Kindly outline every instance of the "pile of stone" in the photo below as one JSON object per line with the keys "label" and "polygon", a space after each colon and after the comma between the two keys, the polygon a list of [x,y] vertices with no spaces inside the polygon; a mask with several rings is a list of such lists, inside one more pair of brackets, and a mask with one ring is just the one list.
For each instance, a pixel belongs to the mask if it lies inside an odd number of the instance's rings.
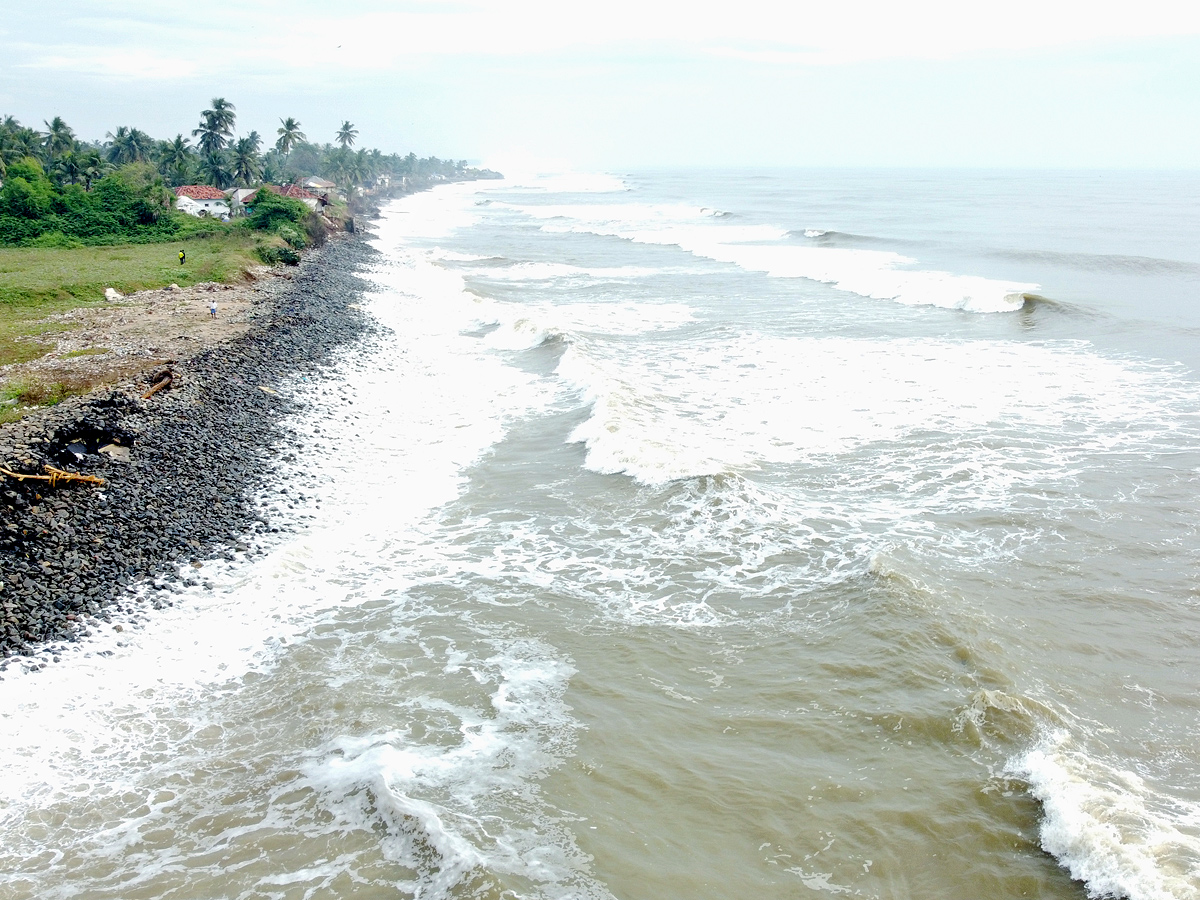
{"label": "pile of stone", "polygon": [[73,399],[0,429],[0,465],[16,474],[44,474],[47,467],[103,478],[103,484],[22,479],[0,474],[0,655],[28,654],[48,642],[78,639],[88,618],[106,619],[115,602],[127,600],[132,589],[157,579],[163,585],[178,581],[188,562],[248,551],[247,535],[272,529],[251,500],[271,467],[271,456],[286,438],[284,420],[295,409],[284,388],[291,377],[319,375],[337,349],[362,337],[370,325],[356,305],[365,284],[357,275],[374,251],[361,241],[349,238],[331,243],[305,260],[289,286],[271,297],[272,309],[258,316],[248,334],[173,365],[169,386],[143,398],[165,373],[152,373],[98,396]]}

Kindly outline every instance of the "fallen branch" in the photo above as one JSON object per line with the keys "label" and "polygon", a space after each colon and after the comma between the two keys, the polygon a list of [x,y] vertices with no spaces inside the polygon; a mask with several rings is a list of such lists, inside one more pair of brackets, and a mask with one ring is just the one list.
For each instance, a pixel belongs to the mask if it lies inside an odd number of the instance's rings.
{"label": "fallen branch", "polygon": [[172,376],[169,372],[159,381],[145,393],[142,395],[142,399],[147,399],[157,392],[169,386],[172,382]]}
{"label": "fallen branch", "polygon": [[97,476],[74,473],[62,470],[48,465],[44,466],[47,474],[43,475],[17,473],[0,466],[0,473],[18,480],[30,479],[48,481],[51,487],[55,487],[62,483],[81,482],[103,485],[105,480]]}

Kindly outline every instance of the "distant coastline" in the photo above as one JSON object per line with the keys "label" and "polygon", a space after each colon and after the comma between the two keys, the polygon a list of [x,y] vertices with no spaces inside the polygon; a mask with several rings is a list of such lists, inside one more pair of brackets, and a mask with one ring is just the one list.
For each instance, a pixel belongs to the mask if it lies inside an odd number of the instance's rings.
{"label": "distant coastline", "polygon": [[[88,392],[136,371],[136,361],[115,352],[103,334],[89,344],[79,342],[80,326],[114,295],[207,283],[242,284],[255,278],[260,265],[297,265],[306,249],[321,246],[330,234],[354,230],[356,221],[389,199],[451,181],[501,177],[496,173],[457,161],[353,148],[358,132],[352,123],[344,121],[333,144],[310,143],[295,118],[281,118],[276,143],[265,150],[258,132],[235,136],[236,108],[223,98],[214,98],[189,140],[182,132],[172,140],[156,140],[136,128],[121,125],[102,142],[82,142],[59,116],[45,122],[44,132],[24,126],[9,116],[0,121],[0,265],[7,275],[0,287],[0,423],[19,417],[24,411]],[[142,369],[157,364],[152,353]]]}

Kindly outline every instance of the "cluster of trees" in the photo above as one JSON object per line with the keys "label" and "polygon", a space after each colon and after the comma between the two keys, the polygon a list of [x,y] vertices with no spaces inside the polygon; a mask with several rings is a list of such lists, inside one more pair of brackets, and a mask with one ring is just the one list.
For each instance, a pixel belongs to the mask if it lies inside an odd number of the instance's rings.
{"label": "cluster of trees", "polygon": [[172,211],[173,194],[149,163],[131,163],[91,180],[89,190],[81,184],[61,184],[52,179],[36,157],[26,156],[7,163],[3,186],[0,190],[0,243],[39,246],[65,246],[170,240],[188,230],[192,224],[181,220],[191,218]]}
{"label": "cluster of trees", "polygon": [[101,142],[82,142],[60,116],[44,122],[45,131],[23,126],[9,115],[0,120],[0,180],[10,165],[28,157],[38,160],[47,176],[58,185],[81,184],[89,193],[94,183],[116,168],[133,163],[151,164],[167,186],[201,183],[224,189],[234,186],[252,187],[262,183],[285,183],[315,174],[337,184],[347,196],[374,186],[383,175],[389,178],[440,176],[451,180],[483,174],[467,169],[466,162],[385,153],[378,150],[353,149],[359,133],[351,122],[345,120],[331,143],[317,144],[309,141],[296,117],[281,118],[275,142],[268,147],[257,130],[240,137],[236,130],[236,106],[219,96],[200,114],[199,124],[187,138],[182,132],[169,140],[155,139],[137,127],[119,126]]}
{"label": "cluster of trees", "polygon": [[265,262],[299,262],[298,250],[325,241],[326,227],[321,216],[300,202],[263,189],[256,200],[252,214],[232,225],[194,217],[172,209],[174,195],[150,162],[130,162],[96,180],[89,192],[79,184],[55,184],[35,157],[26,157],[7,165],[5,181],[0,191],[0,244],[41,247],[68,247],[122,243],[150,243],[184,238],[235,228],[265,231],[283,240],[258,244],[258,252]]}
{"label": "cluster of trees", "polygon": [[[399,177],[461,179],[495,175],[466,168],[467,163],[353,149],[359,132],[351,122],[344,120],[332,143],[320,145],[309,142],[296,118],[281,119],[274,144],[264,150],[264,139],[254,130],[241,137],[236,132],[236,107],[223,98],[214,98],[189,138],[180,133],[171,140],[156,140],[136,127],[120,126],[102,142],[81,141],[60,117],[44,122],[45,131],[24,126],[9,115],[0,119],[0,244],[59,246],[168,240],[215,226],[172,211],[174,186],[203,183],[219,188],[285,183],[316,174],[337,184],[348,197],[375,186],[385,175],[393,184]],[[273,231],[297,248],[314,239],[317,222],[307,222],[305,205],[260,193],[264,213],[247,226]]]}

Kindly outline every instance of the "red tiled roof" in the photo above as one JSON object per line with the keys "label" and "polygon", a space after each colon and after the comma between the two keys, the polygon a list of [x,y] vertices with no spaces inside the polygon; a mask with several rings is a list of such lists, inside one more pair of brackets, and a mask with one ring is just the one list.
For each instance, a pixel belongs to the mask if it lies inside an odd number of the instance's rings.
{"label": "red tiled roof", "polygon": [[300,200],[311,199],[316,200],[317,196],[302,188],[296,185],[288,185],[283,187],[280,193],[286,197]]}
{"label": "red tiled roof", "polygon": [[206,185],[187,185],[178,187],[174,189],[176,196],[186,196],[195,200],[222,200],[226,199],[226,195],[221,191],[213,187]]}
{"label": "red tiled roof", "polygon": [[317,196],[295,185],[278,186],[274,185],[264,184],[261,188],[282,196],[294,199],[302,200],[309,199],[318,199]]}

